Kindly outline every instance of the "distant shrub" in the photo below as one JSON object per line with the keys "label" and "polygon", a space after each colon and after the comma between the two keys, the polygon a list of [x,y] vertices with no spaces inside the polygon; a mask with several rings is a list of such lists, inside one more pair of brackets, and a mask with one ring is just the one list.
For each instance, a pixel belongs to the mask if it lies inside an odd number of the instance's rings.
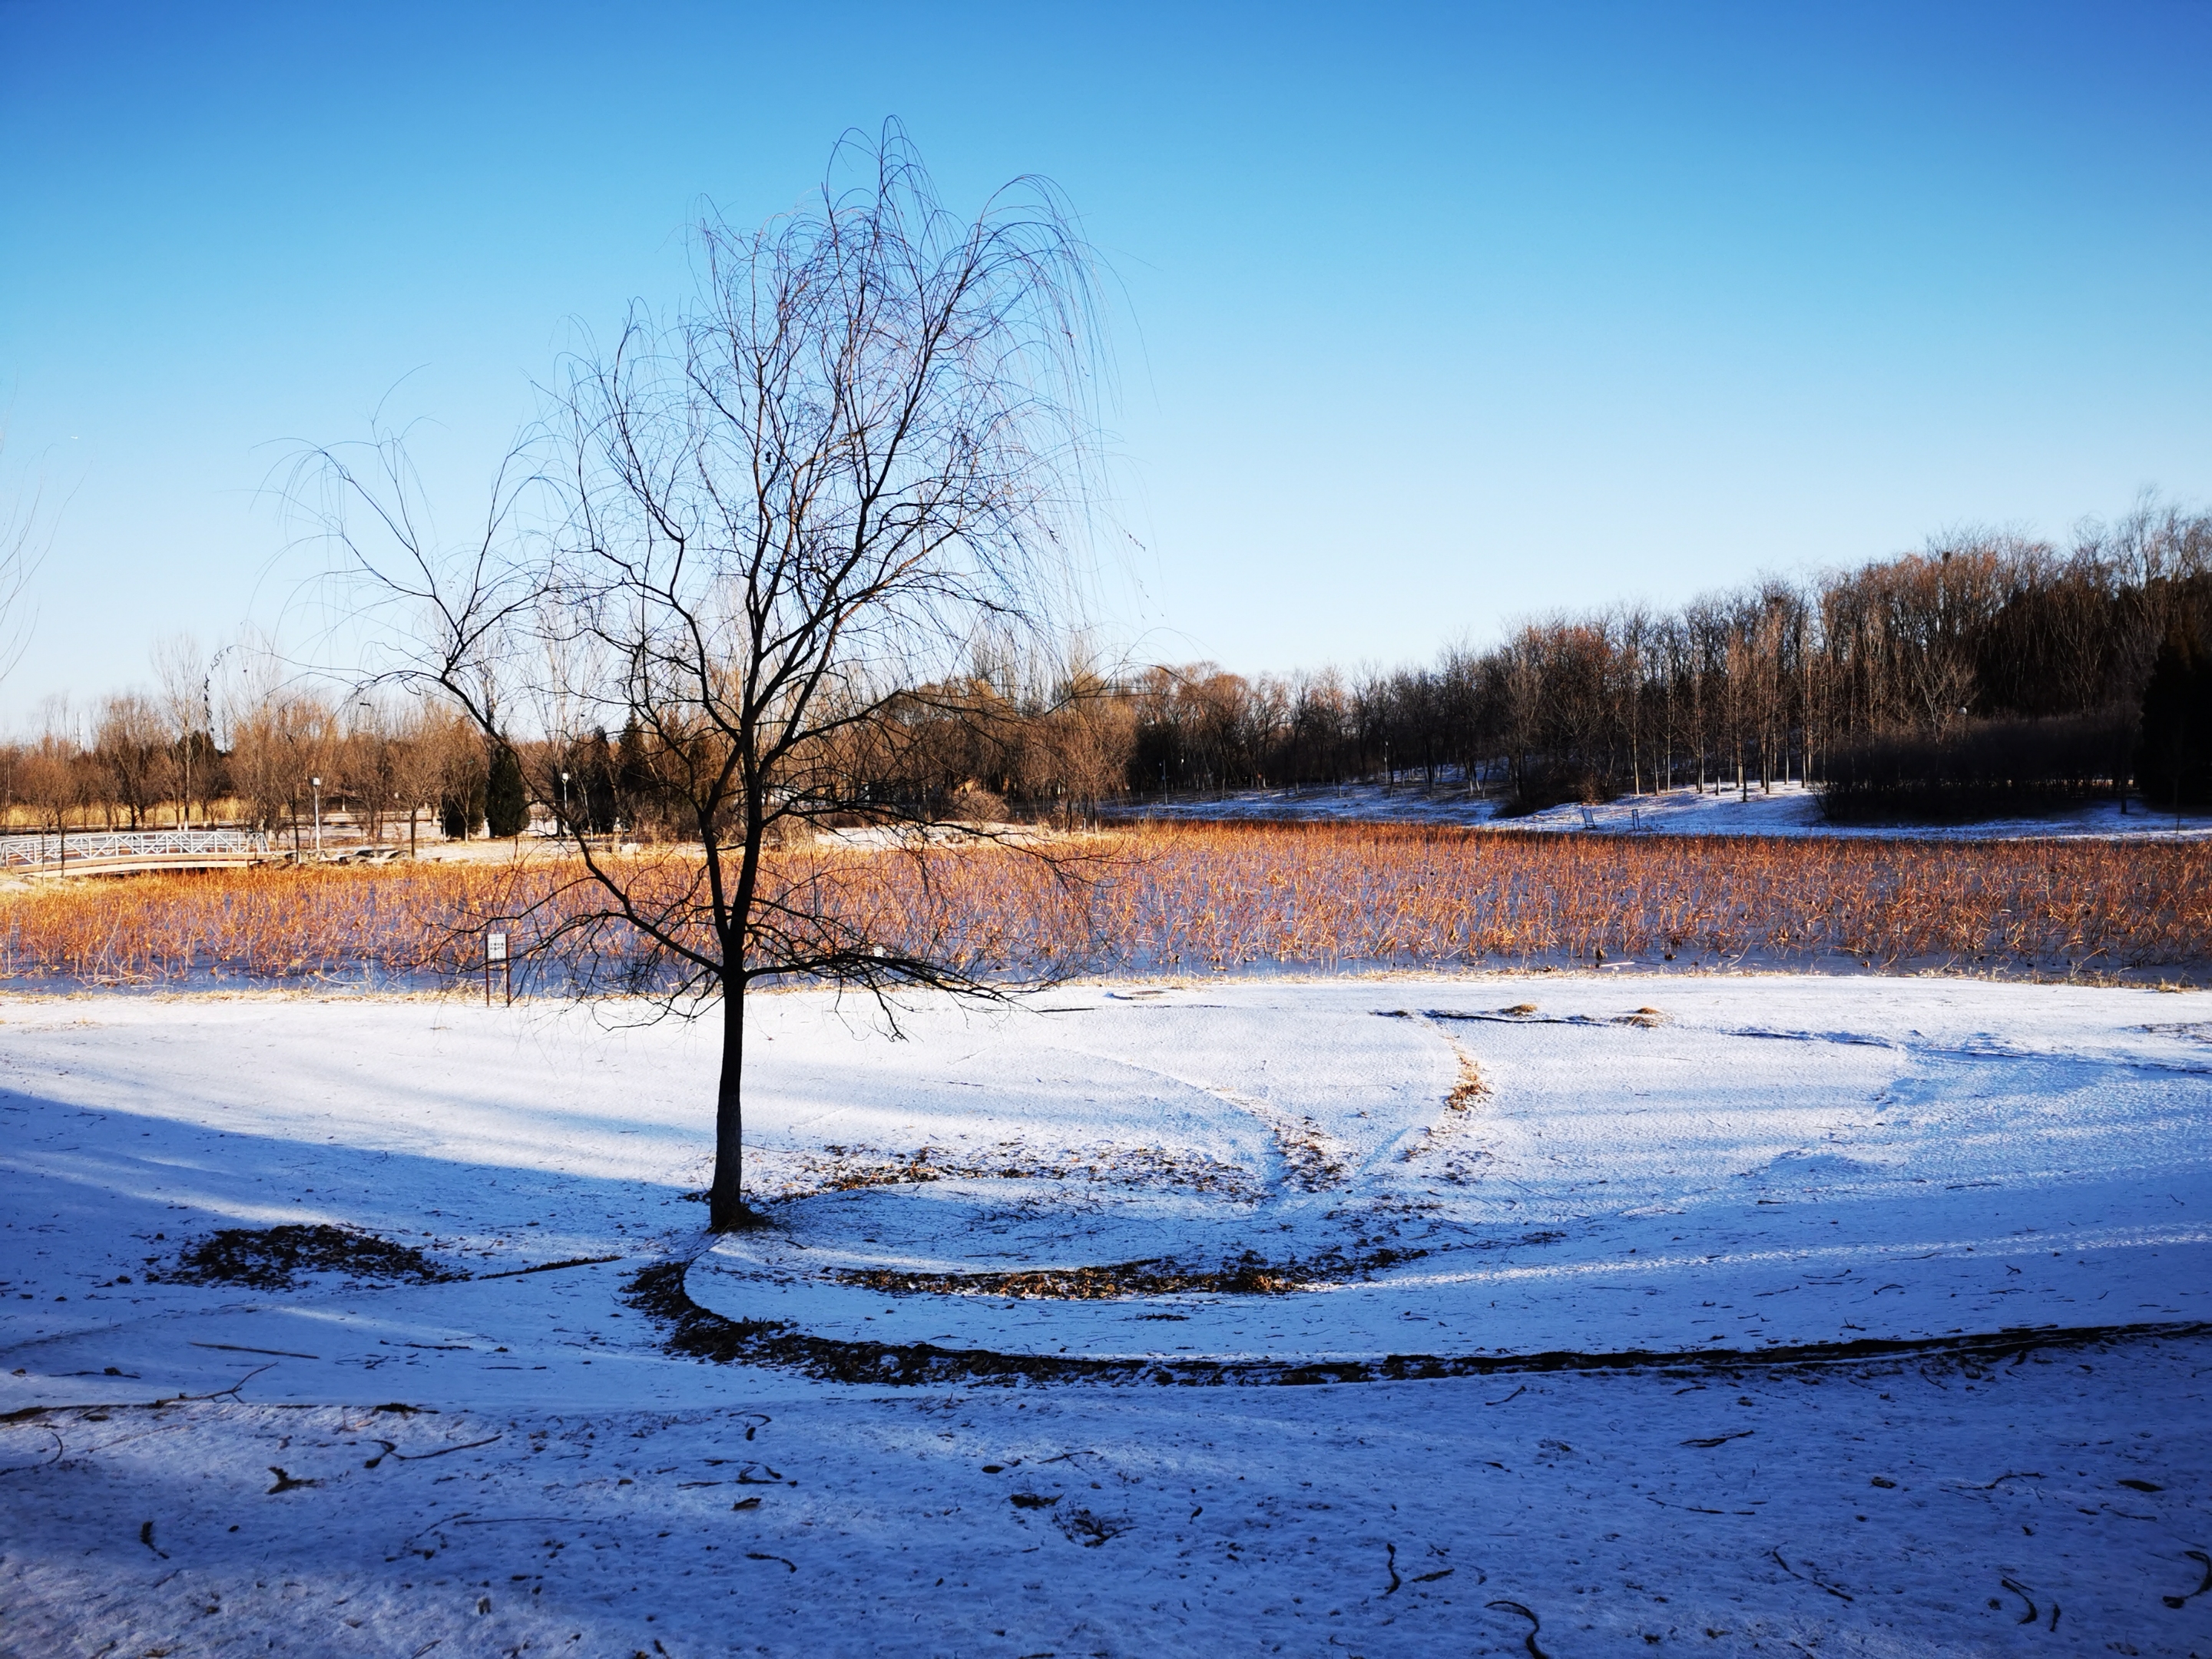
{"label": "distant shrub", "polygon": [[1524,817],[1563,804],[1597,804],[1613,799],[1620,791],[1596,769],[1588,766],[1556,763],[1540,763],[1531,760],[1522,769],[1518,789],[1498,809],[1498,816],[1507,817]]}
{"label": "distant shrub", "polygon": [[2212,654],[2178,637],[2161,647],[2144,695],[2139,732],[2137,773],[2143,795],[2154,805],[2197,805],[2212,803]]}
{"label": "distant shrub", "polygon": [[1828,757],[1820,793],[1825,814],[1832,822],[1859,823],[1942,823],[2058,811],[2115,793],[2115,779],[2124,776],[2134,744],[2133,721],[2127,708],[2117,707],[2088,715],[1972,722],[1942,738],[1905,736],[1881,738],[1837,750]]}
{"label": "distant shrub", "polygon": [[1010,815],[1007,802],[997,793],[970,780],[953,793],[945,810],[947,816],[959,822],[981,823],[1004,822]]}

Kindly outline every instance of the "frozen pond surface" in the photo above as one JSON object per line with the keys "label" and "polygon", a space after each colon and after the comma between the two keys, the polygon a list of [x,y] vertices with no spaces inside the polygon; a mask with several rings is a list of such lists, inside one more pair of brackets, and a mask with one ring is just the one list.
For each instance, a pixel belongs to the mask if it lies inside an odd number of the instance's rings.
{"label": "frozen pond surface", "polygon": [[[1067,988],[994,1017],[921,1006],[895,1043],[817,994],[767,999],[754,1027],[752,1137],[781,1225],[699,1252],[711,1032],[601,1030],[580,1014],[425,1000],[84,998],[0,1002],[0,1650],[33,1654],[1007,1654],[1590,1652],[2212,1652],[2212,1547],[2204,1215],[2212,1200],[2212,1000],[2199,994],[1909,980],[1603,975]],[[640,1266],[696,1256],[687,1284],[701,1304],[847,1341],[1161,1360],[1653,1352],[1666,1364],[1323,1386],[860,1385],[677,1357],[623,1290]],[[217,1228],[291,1222],[363,1227],[480,1276],[445,1285],[351,1285],[325,1273],[281,1290],[175,1282],[177,1251]],[[1255,1261],[1308,1288],[1262,1296],[1187,1287],[1100,1301],[1035,1297],[1028,1272],[1210,1273]],[[2033,1329],[2002,1354],[1780,1366],[1685,1353]],[[500,1279],[482,1276],[599,1255],[619,1260]]]}

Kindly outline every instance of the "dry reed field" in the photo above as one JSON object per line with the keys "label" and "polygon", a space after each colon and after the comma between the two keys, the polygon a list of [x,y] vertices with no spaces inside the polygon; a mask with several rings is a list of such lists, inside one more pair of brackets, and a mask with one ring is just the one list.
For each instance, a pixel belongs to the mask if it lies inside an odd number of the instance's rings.
{"label": "dry reed field", "polygon": [[[1320,971],[1617,963],[1947,968],[2014,974],[2094,975],[2197,968],[2212,938],[2212,849],[2201,843],[1578,837],[1377,825],[1146,827],[1085,840],[1072,872],[1004,846],[905,853],[820,848],[777,855],[775,879],[821,893],[824,908],[985,973],[1024,980],[1070,972]],[[429,984],[467,975],[481,960],[477,933],[489,924],[512,928],[531,985],[530,943],[584,902],[580,865],[541,859],[523,863],[229,872],[52,884],[0,900],[0,971],[17,981],[154,986],[227,981]],[[633,946],[611,929],[592,948],[618,956]]]}

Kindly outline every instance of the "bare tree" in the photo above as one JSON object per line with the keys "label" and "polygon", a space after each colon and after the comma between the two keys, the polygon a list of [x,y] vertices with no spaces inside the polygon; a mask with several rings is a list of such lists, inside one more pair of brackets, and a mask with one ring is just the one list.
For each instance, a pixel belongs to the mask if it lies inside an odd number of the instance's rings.
{"label": "bare tree", "polygon": [[94,793],[94,784],[74,718],[64,698],[54,696],[43,701],[40,712],[40,734],[26,750],[19,768],[18,787],[22,798],[38,810],[41,829],[51,823],[58,839],[64,865],[66,861],[66,838],[71,816],[85,805]]}
{"label": "bare tree", "polygon": [[208,730],[212,717],[206,659],[197,640],[188,634],[165,636],[155,647],[154,662],[159,689],[155,705],[165,726],[178,787],[178,823],[188,823],[196,786],[204,800],[212,799],[216,757],[212,735]]}
{"label": "bare tree", "polygon": [[[586,990],[620,960],[616,981],[683,1014],[719,1005],[723,1032],[709,1225],[720,1231],[752,1222],[742,1190],[744,994],[763,981],[794,975],[864,988],[881,1000],[901,986],[1000,994],[955,953],[877,933],[842,897],[884,854],[823,839],[802,859],[776,852],[824,827],[894,826],[911,846],[957,830],[940,802],[887,796],[851,769],[854,752],[899,757],[934,688],[957,682],[986,642],[1049,632],[1074,585],[1076,543],[1091,501],[1093,291],[1086,257],[1050,187],[1018,179],[966,221],[942,209],[916,156],[895,127],[878,144],[843,142],[831,171],[858,161],[866,176],[754,231],[711,219],[697,233],[701,288],[693,305],[665,323],[635,312],[610,352],[577,365],[557,398],[523,487],[498,494],[483,533],[453,557],[425,539],[397,440],[380,440],[366,470],[330,450],[313,458],[340,512],[328,520],[374,596],[397,607],[418,630],[407,676],[441,687],[495,744],[511,743],[510,708],[528,714],[544,755],[575,753],[594,732],[622,732],[622,789],[679,842],[626,855],[592,839],[581,800],[556,807],[581,872],[532,909],[537,949]],[[342,507],[371,508],[378,543],[349,533]],[[535,798],[557,804],[564,792],[538,778]]]}
{"label": "bare tree", "polygon": [[[44,513],[44,493],[33,486],[26,495],[11,491],[0,500],[0,678],[4,678],[20,660],[31,639],[36,616],[29,603],[29,587],[46,554],[51,520]],[[0,462],[4,462],[5,436],[0,434]]]}
{"label": "bare tree", "polygon": [[289,674],[284,661],[266,641],[242,641],[240,674],[230,694],[227,720],[231,739],[229,769],[233,784],[257,828],[273,833],[282,825],[289,828],[295,859],[305,853],[300,818],[313,793],[313,778],[321,775],[333,753],[337,726],[336,716],[323,692]]}
{"label": "bare tree", "polygon": [[441,737],[449,711],[420,702],[405,713],[385,746],[385,759],[393,804],[404,803],[407,813],[409,856],[413,858],[418,850],[419,818],[424,807],[437,804],[441,791],[442,759]]}
{"label": "bare tree", "polygon": [[173,757],[161,712],[152,698],[136,692],[106,697],[101,706],[94,732],[94,753],[105,774],[106,793],[113,804],[126,812],[132,828],[145,824],[156,801],[167,797],[167,769]]}

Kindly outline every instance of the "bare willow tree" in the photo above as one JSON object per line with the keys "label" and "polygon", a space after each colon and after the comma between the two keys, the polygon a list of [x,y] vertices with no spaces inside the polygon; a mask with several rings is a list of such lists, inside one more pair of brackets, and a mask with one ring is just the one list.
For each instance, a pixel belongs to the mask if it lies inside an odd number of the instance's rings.
{"label": "bare willow tree", "polygon": [[[711,218],[696,231],[697,296],[671,319],[635,311],[611,350],[574,366],[521,471],[469,545],[447,557],[422,533],[398,441],[380,440],[366,470],[327,450],[314,459],[337,500],[373,508],[373,539],[329,518],[374,594],[412,621],[420,648],[404,672],[437,685],[477,723],[488,743],[536,756],[532,793],[557,817],[583,875],[533,903],[534,945],[576,987],[648,992],[660,1009],[696,1015],[718,1005],[723,1029],[709,1225],[724,1231],[757,1220],[742,1197],[745,992],[766,980],[802,978],[888,994],[904,987],[1000,995],[986,964],[854,900],[886,856],[980,830],[948,803],[878,787],[916,728],[915,709],[956,717],[969,708],[963,667],[1013,635],[1048,636],[1068,619],[1094,487],[1097,313],[1091,265],[1055,191],[1036,179],[1015,180],[969,219],[947,212],[905,137],[894,126],[877,143],[847,138],[812,204],[748,231]],[[586,792],[551,775],[617,732],[628,842],[594,840]],[[1035,838],[1007,837],[1043,860],[1063,857]]]}
{"label": "bare willow tree", "polygon": [[[26,488],[11,479],[0,491],[0,678],[4,678],[19,663],[31,640],[36,619],[28,592],[47,549],[52,521],[44,512],[44,491],[35,485]],[[0,477],[6,473],[4,434],[0,434]]]}

